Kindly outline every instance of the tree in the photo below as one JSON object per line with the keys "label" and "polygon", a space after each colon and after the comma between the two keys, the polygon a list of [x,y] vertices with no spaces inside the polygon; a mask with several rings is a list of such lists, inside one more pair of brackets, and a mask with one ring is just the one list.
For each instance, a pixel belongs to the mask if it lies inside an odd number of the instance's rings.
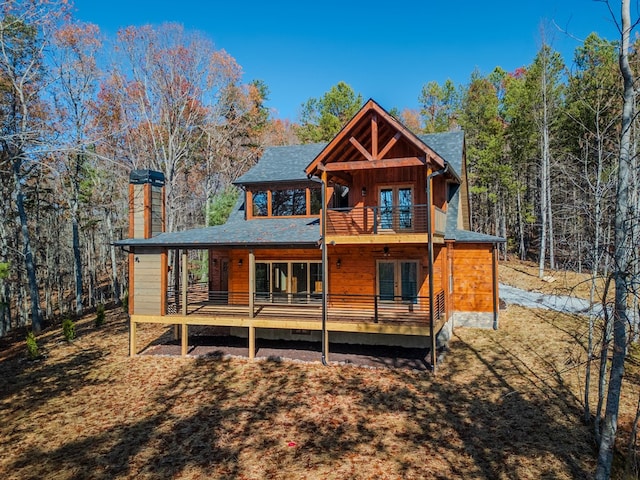
{"label": "tree", "polygon": [[[40,295],[26,203],[25,187],[28,183],[28,178],[36,173],[44,135],[47,130],[45,121],[46,109],[41,98],[46,85],[45,78],[44,53],[51,33],[59,18],[67,12],[66,2],[20,2],[16,0],[7,0],[0,6],[4,15],[0,23],[0,76],[4,90],[5,101],[2,107],[2,131],[0,137],[0,156],[3,166],[9,166],[12,173],[11,195],[14,199],[22,242],[21,256],[26,270],[31,307],[30,311],[32,330],[38,334],[41,328]],[[8,212],[3,212],[3,218],[9,218]]]}
{"label": "tree", "polygon": [[551,181],[553,177],[551,173],[552,143],[558,121],[557,111],[560,105],[563,87],[560,77],[564,69],[564,65],[559,54],[553,50],[545,42],[540,49],[527,75],[527,81],[533,83],[529,89],[533,96],[531,104],[534,122],[538,129],[540,141],[540,207],[539,211],[540,225],[539,278],[543,278],[547,254],[547,242],[548,244],[550,268],[555,269],[552,194]]}
{"label": "tree", "polygon": [[362,96],[358,94],[347,84],[341,81],[334,86],[319,99],[312,98],[303,104],[300,122],[297,132],[299,138],[303,143],[326,142],[330,141],[340,130],[357,112],[363,104]]}
{"label": "tree", "polygon": [[613,316],[613,338],[614,344],[605,414],[596,470],[596,480],[604,480],[610,478],[616,436],[621,389],[624,372],[627,344],[627,327],[628,317],[627,313],[631,260],[637,247],[632,238],[634,219],[634,211],[631,197],[633,156],[631,149],[631,134],[634,112],[634,88],[635,76],[629,64],[630,34],[632,29],[629,0],[621,0],[621,42],[619,56],[619,66],[623,81],[623,101],[620,140],[620,147],[615,208],[614,247],[614,266],[613,275],[615,283],[615,300]]}
{"label": "tree", "polygon": [[447,79],[441,87],[436,81],[431,81],[424,85],[418,100],[421,107],[420,113],[423,121],[425,133],[445,132],[453,128],[456,122],[456,113],[458,106],[458,100],[455,86],[451,80]]}
{"label": "tree", "polygon": [[54,32],[55,53],[53,62],[57,81],[56,109],[59,120],[57,124],[58,133],[63,142],[61,150],[63,152],[59,167],[62,182],[68,191],[66,200],[68,204],[72,226],[72,245],[75,275],[76,303],[76,315],[83,315],[83,266],[81,256],[80,225],[80,212],[81,186],[87,174],[87,160],[91,153],[88,147],[97,140],[92,132],[91,111],[90,105],[95,95],[100,72],[96,64],[96,59],[102,47],[98,27],[92,24],[70,23]]}
{"label": "tree", "polygon": [[505,124],[500,115],[500,103],[497,90],[490,78],[481,76],[480,72],[476,71],[472,74],[470,83],[463,97],[460,116],[460,123],[466,134],[468,169],[471,196],[470,201],[472,227],[481,231],[492,232],[496,234],[504,234],[505,216],[509,193],[513,186],[511,167],[505,160]]}
{"label": "tree", "polygon": [[[117,113],[126,129],[124,139],[125,147],[129,152],[129,161],[136,167],[143,165],[164,173],[166,194],[166,231],[174,231],[181,219],[176,215],[181,209],[181,204],[191,198],[196,179],[188,175],[202,159],[197,153],[206,130],[202,127],[212,120],[213,108],[227,86],[239,80],[241,72],[235,60],[224,51],[216,51],[210,41],[197,33],[186,32],[182,26],[177,24],[165,24],[155,28],[149,26],[125,28],[118,32],[118,43],[125,60],[119,67],[116,75],[117,100],[122,106],[121,111]],[[193,185],[186,184],[193,180]]]}
{"label": "tree", "polygon": [[[580,199],[571,205],[572,212],[581,211],[585,213],[577,217],[574,223],[577,228],[575,250],[578,255],[578,269],[585,261],[590,264],[591,274],[590,304],[595,302],[597,280],[602,272],[606,278],[609,274],[602,264],[609,246],[603,247],[606,232],[610,226],[612,217],[606,213],[613,210],[612,196],[615,186],[615,152],[618,142],[618,128],[620,111],[617,100],[620,96],[619,77],[616,67],[616,46],[592,32],[575,52],[575,68],[569,79],[566,104],[567,120],[561,130],[566,133],[563,141],[567,155],[565,175],[577,193],[573,196]],[[589,316],[584,412],[585,422],[590,421],[590,376],[594,347],[594,333],[596,314],[592,311]],[[598,403],[595,426],[596,436],[600,435],[599,427],[600,411],[606,385],[607,355],[603,355],[600,371]],[[609,332],[605,327],[603,342],[609,342]],[[589,249],[583,253],[582,239]]]}

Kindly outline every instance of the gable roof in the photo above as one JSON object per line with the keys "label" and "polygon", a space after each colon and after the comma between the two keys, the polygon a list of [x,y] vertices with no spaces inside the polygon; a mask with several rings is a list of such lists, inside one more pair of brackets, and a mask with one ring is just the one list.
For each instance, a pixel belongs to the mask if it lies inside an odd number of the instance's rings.
{"label": "gable roof", "polygon": [[[428,145],[370,98],[356,114],[326,146],[306,168],[307,175],[316,175],[330,164],[335,163],[361,167],[359,162],[369,162],[370,168],[377,168],[389,166],[406,166],[406,162],[413,162],[418,165],[432,163],[438,168],[443,168],[445,164],[444,159]],[[415,152],[410,158],[394,158],[386,157],[399,145],[405,145]]]}

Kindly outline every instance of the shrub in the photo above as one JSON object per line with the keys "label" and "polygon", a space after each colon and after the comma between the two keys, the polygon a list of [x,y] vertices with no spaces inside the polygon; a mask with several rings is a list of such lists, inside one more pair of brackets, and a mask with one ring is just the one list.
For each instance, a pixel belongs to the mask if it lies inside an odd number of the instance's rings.
{"label": "shrub", "polygon": [[26,338],[26,342],[28,357],[31,361],[39,357],[39,348],[35,336],[33,332],[29,332]]}
{"label": "shrub", "polygon": [[105,308],[104,304],[99,304],[96,309],[95,328],[99,328],[104,324],[105,320]]}
{"label": "shrub", "polygon": [[75,339],[76,335],[75,326],[74,322],[70,319],[69,320],[68,318],[64,320],[62,324],[63,332],[65,339],[69,342]]}

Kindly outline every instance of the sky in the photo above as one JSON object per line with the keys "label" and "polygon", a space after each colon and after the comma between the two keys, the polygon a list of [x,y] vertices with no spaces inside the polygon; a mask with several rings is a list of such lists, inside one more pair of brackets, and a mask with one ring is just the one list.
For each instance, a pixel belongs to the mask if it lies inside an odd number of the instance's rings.
{"label": "sky", "polygon": [[[274,118],[297,120],[303,103],[312,98],[319,98],[340,81],[344,81],[366,100],[372,98],[386,109],[419,109],[418,97],[423,86],[430,81],[443,82],[449,78],[457,85],[467,84],[474,69],[486,76],[498,65],[507,71],[531,64],[545,36],[553,48],[559,51],[567,64],[571,66],[574,50],[589,33],[594,32],[612,41],[620,37],[605,2],[592,0],[524,0],[372,1],[326,0],[319,2],[308,1],[192,0],[74,0],[76,19],[97,24],[105,35],[113,37],[120,27],[177,22],[187,29],[201,31],[214,42],[216,48],[226,50],[243,67],[243,81],[262,80],[269,89],[268,105]],[[611,6],[619,10],[619,0],[611,0]]]}

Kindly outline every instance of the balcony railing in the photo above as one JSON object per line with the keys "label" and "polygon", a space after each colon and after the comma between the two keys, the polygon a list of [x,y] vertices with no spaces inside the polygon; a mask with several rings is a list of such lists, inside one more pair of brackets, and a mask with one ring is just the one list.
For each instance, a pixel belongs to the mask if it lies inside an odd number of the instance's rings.
{"label": "balcony railing", "polygon": [[[183,295],[170,288],[167,294],[167,315],[180,315],[186,311],[186,315],[211,315],[237,317],[282,318],[298,318],[308,320],[320,320],[322,316],[322,294],[258,292],[253,293],[253,302],[248,302],[252,295],[247,292],[217,291],[208,291],[206,282],[188,286],[186,309],[183,309]],[[379,323],[409,322],[423,324],[429,324],[429,298],[425,296],[403,296],[339,294],[327,294],[327,318],[332,321],[355,321]],[[444,290],[436,294],[434,301],[434,319],[439,320],[445,315],[445,303]]]}
{"label": "balcony railing", "polygon": [[[411,205],[409,206],[399,206],[387,207],[373,206],[346,208],[333,208],[327,210],[327,235],[372,235],[390,233],[427,233],[427,205]],[[446,212],[435,206],[433,220],[433,232],[441,235],[445,233],[446,221]]]}

